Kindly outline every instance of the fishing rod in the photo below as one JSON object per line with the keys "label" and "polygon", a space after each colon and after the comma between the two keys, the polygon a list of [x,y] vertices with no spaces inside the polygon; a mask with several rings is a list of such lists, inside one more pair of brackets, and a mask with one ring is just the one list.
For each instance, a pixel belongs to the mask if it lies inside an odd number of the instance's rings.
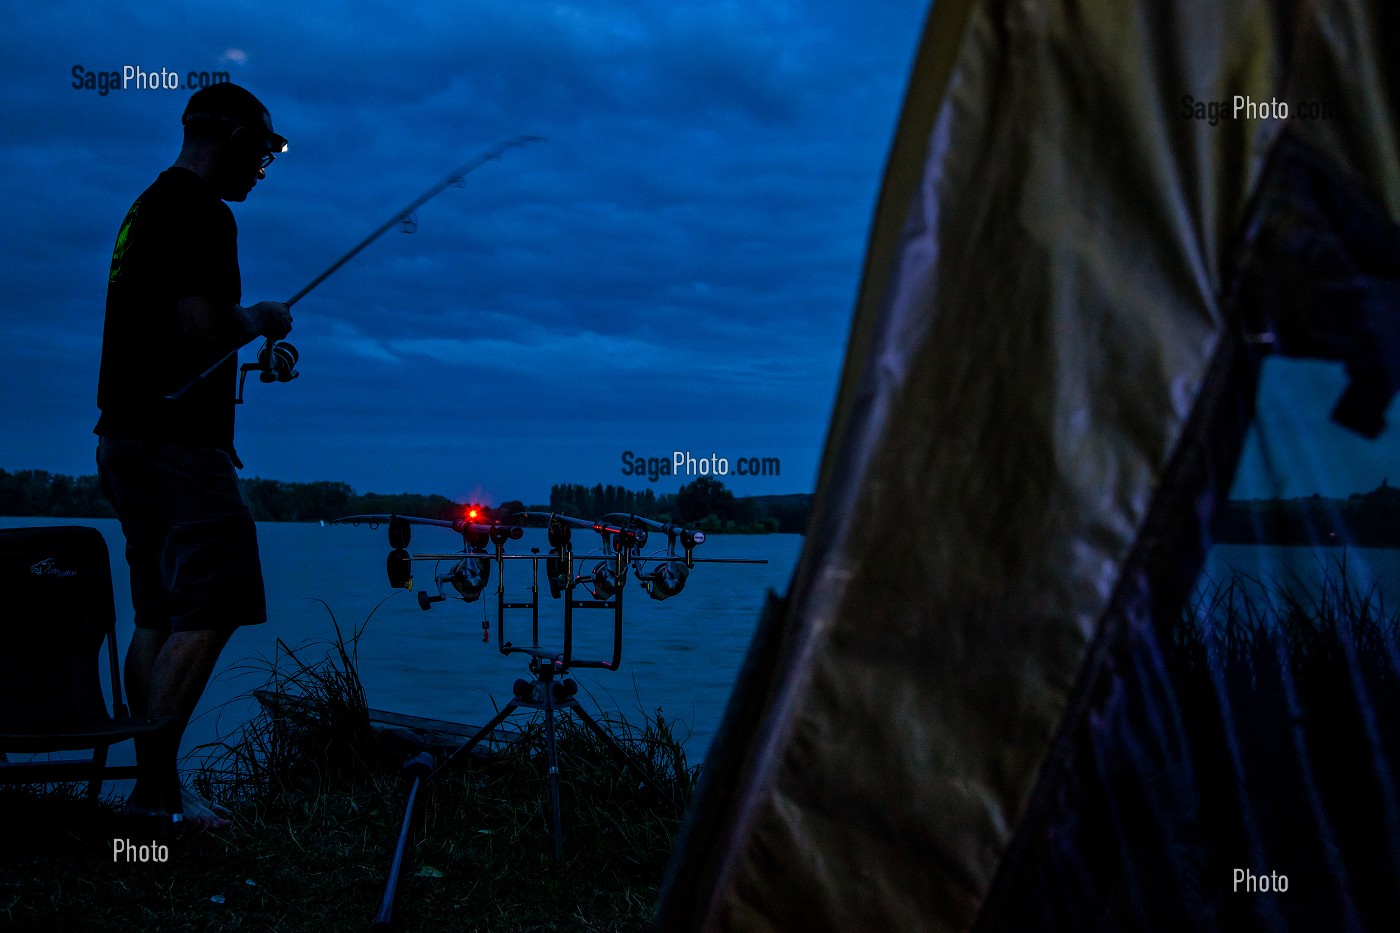
{"label": "fishing rod", "polygon": [[[417,599],[422,610],[447,599],[447,586],[466,604],[479,600],[489,584],[491,563],[498,568],[496,590],[496,641],[499,654],[527,657],[530,679],[515,679],[510,698],[494,717],[438,763],[424,755],[410,756],[403,769],[410,786],[376,926],[388,926],[411,843],[411,822],[423,788],[457,760],[470,754],[481,741],[494,740],[504,719],[521,710],[543,713],[553,862],[564,859],[560,760],[555,731],[557,716],[572,712],[597,738],[612,759],[661,800],[678,809],[680,804],[577,699],[578,682],[565,676],[580,669],[618,671],[622,662],[623,604],[628,565],[652,599],[660,601],[680,594],[693,565],[702,562],[767,564],[764,559],[695,559],[693,549],[707,540],[703,531],[630,513],[613,513],[595,520],[547,511],[514,512],[509,523],[475,521],[479,514],[473,506],[463,521],[391,514],[359,514],[331,520],[331,524],[368,525],[373,530],[386,523],[391,550],[386,565],[391,588],[411,589],[413,561],[454,561],[447,574],[432,574],[436,592],[420,591]],[[573,626],[575,611],[600,610],[613,615],[612,650],[609,658],[587,659],[574,655]],[[455,531],[464,539],[461,553],[408,553],[414,525]],[[550,597],[562,601],[562,646],[540,643],[541,563]],[[529,596],[507,600],[505,578],[507,561],[530,561]],[[532,546],[527,554],[506,554],[507,544],[521,540],[523,525],[544,526],[550,548],[547,554]],[[605,554],[588,570],[595,557],[575,557],[572,540],[575,531],[600,535]],[[530,641],[519,646],[506,639],[506,612],[529,612]],[[649,531],[666,535],[665,556],[642,557]],[[482,642],[489,642],[490,620],[482,614]],[[685,556],[674,553],[678,542]]]}
{"label": "fishing rod", "polygon": [[[489,583],[491,562],[504,574],[506,561],[531,561],[537,578],[540,564],[544,562],[549,593],[556,600],[577,586],[589,585],[595,598],[605,602],[624,587],[627,567],[652,599],[661,601],[680,594],[696,564],[767,564],[763,559],[694,557],[695,548],[707,541],[704,532],[672,522],[661,522],[632,513],[612,513],[594,521],[557,512],[524,511],[514,514],[511,522],[476,522],[474,512],[470,519],[438,519],[398,514],[359,514],[332,519],[330,524],[367,525],[373,530],[387,524],[391,552],[386,563],[391,588],[413,589],[412,563],[416,561],[454,562],[448,574],[434,574],[435,594],[421,590],[417,597],[423,610],[446,598],[443,584],[450,584],[464,602],[476,602]],[[463,537],[463,550],[455,553],[408,553],[413,525],[450,529]],[[604,554],[588,574],[574,575],[573,530],[598,533]],[[505,554],[504,545],[522,538],[524,524],[546,528],[550,547],[547,555],[532,547],[530,554]],[[648,555],[641,553],[648,542],[649,531],[666,535],[665,550]],[[506,603],[498,607],[503,653],[508,649],[503,633],[503,613]],[[495,544],[494,556],[486,549]]]}
{"label": "fishing rod", "polygon": [[[461,185],[464,177],[490,161],[498,161],[505,152],[545,138],[537,136],[521,135],[499,143],[459,166],[395,214],[304,286],[285,303],[290,308],[386,232],[398,225],[410,223],[413,212],[447,188]],[[249,372],[257,371],[261,382],[288,382],[300,375],[295,368],[299,355],[292,344],[268,338],[258,354],[256,361],[242,365],[235,404],[242,404],[244,384]],[[166,398],[177,401],[240,351],[236,348]]]}

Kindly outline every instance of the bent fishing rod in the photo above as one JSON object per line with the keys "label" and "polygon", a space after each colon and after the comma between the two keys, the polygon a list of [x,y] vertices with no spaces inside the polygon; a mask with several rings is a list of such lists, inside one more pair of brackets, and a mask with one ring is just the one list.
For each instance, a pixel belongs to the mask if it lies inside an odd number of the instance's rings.
{"label": "bent fishing rod", "polygon": [[[287,300],[286,305],[290,308],[386,232],[398,225],[411,223],[413,212],[447,188],[460,186],[466,176],[488,162],[498,161],[505,152],[545,138],[537,136],[523,135],[509,139],[490,148],[455,169],[391,217]],[[291,344],[268,338],[258,354],[256,362],[246,363],[241,367],[236,402],[242,404],[244,383],[249,372],[258,371],[262,382],[288,382],[300,375],[295,368],[299,355]],[[174,392],[165,397],[170,400],[178,400],[238,353],[240,348],[236,348]]]}

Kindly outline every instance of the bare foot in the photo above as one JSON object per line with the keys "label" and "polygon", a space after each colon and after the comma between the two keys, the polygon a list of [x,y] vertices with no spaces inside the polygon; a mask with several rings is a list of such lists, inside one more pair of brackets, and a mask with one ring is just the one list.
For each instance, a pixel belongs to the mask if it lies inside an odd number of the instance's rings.
{"label": "bare foot", "polygon": [[230,827],[232,814],[227,808],[205,799],[188,786],[181,783],[181,798],[184,821],[190,829],[224,829]]}

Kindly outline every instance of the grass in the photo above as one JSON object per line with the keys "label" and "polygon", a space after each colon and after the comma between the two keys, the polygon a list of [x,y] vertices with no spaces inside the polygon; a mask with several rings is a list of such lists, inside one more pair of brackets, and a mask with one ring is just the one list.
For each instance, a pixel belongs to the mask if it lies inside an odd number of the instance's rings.
{"label": "grass", "polygon": [[1363,593],[1351,579],[1344,558],[1325,571],[1314,593],[1295,576],[1265,580],[1242,574],[1233,575],[1209,587],[1186,612],[1180,624],[1173,629],[1168,659],[1175,673],[1188,683],[1215,670],[1228,672],[1234,689],[1244,695],[1270,694],[1281,688],[1277,682],[1286,669],[1304,692],[1312,692],[1312,680],[1322,678],[1330,682],[1340,672],[1359,674],[1374,685],[1394,685],[1400,676],[1400,656],[1397,651],[1400,617],[1387,609],[1379,586]]}
{"label": "grass", "polygon": [[[1395,779],[1400,775],[1400,620],[1377,587],[1364,591],[1352,580],[1344,559],[1329,567],[1313,593],[1294,580],[1228,579],[1207,593],[1175,630],[1166,655],[1186,734],[1190,737],[1201,824],[1211,829],[1202,864],[1206,877],[1224,879],[1253,852],[1261,852],[1272,869],[1293,873],[1302,892],[1290,909],[1315,904],[1319,921],[1330,916],[1337,929],[1355,923],[1383,928],[1400,913],[1395,883],[1400,874],[1400,808]],[[1245,905],[1225,898],[1223,917]]]}
{"label": "grass", "polygon": [[[1173,929],[1391,929],[1400,913],[1400,793],[1400,620],[1379,589],[1362,589],[1344,560],[1326,566],[1317,581],[1228,575],[1207,587],[1173,617],[1132,611],[1107,649],[1107,668],[1060,772],[1045,822],[1029,838],[1026,860],[1005,905],[1004,929],[1067,930]],[[1245,894],[1232,887],[1236,870],[1289,876],[1287,894]]]}
{"label": "grass", "polygon": [[[1050,929],[1058,917],[1068,929],[1136,928],[1148,917],[1162,929],[1269,927],[1268,899],[1238,897],[1227,890],[1235,867],[1284,872],[1294,881],[1286,906],[1296,929],[1387,928],[1400,911],[1400,618],[1377,590],[1361,591],[1341,562],[1311,592],[1292,581],[1229,577],[1203,594],[1176,619],[1132,631],[1113,653],[1115,673],[1079,746],[1054,824],[1032,851],[1023,929]],[[405,796],[396,753],[369,728],[364,692],[356,671],[358,630],[344,637],[332,614],[337,638],[321,656],[283,645],[265,668],[267,688],[305,701],[264,711],[215,748],[195,785],[236,809],[231,831],[168,839],[168,863],[113,863],[112,840],[136,837],[109,802],[91,808],[70,787],[0,794],[0,926],[45,930],[341,930],[365,927],[377,910]],[[610,715],[607,724],[678,806],[641,787],[572,716],[561,716],[558,738],[565,833],[565,861],[550,861],[543,725],[536,719],[495,745],[496,756],[442,774],[422,804],[396,913],[400,930],[645,930],[695,774],[660,711],[637,726]]]}
{"label": "grass", "polygon": [[[321,658],[309,659],[316,647],[280,648],[266,665],[266,689],[305,701],[264,710],[214,747],[193,780],[197,790],[233,808],[236,818],[230,831],[166,837],[167,863],[113,862],[113,839],[150,842],[122,820],[113,801],[89,806],[71,786],[0,793],[0,824],[6,828],[0,864],[0,927],[89,930],[340,930],[367,927],[379,905],[407,790],[398,770],[402,757],[371,731],[355,653],[359,630],[344,638],[332,615],[337,637]],[[697,774],[659,711],[637,726],[612,713],[602,721],[672,800],[664,800],[607,757],[598,739],[571,715],[560,715],[557,730],[565,843],[563,862],[551,862],[543,722],[537,718],[495,745],[495,756],[444,770],[421,797],[395,915],[397,930],[620,931],[648,929],[660,880]]]}

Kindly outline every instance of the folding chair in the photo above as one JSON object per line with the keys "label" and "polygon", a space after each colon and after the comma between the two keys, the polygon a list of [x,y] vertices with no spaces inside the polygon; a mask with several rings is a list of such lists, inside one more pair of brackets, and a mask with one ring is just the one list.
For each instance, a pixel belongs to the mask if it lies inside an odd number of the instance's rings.
{"label": "folding chair", "polygon": [[[77,525],[0,530],[0,669],[0,784],[37,784],[87,780],[89,799],[96,800],[104,779],[136,776],[136,766],[107,766],[109,746],[167,726],[169,717],[131,717],[122,700],[109,555],[102,535],[94,528]],[[10,762],[2,752],[40,753],[92,749],[91,757],[61,760]],[[111,670],[112,715],[103,700],[98,663],[104,638]]]}

